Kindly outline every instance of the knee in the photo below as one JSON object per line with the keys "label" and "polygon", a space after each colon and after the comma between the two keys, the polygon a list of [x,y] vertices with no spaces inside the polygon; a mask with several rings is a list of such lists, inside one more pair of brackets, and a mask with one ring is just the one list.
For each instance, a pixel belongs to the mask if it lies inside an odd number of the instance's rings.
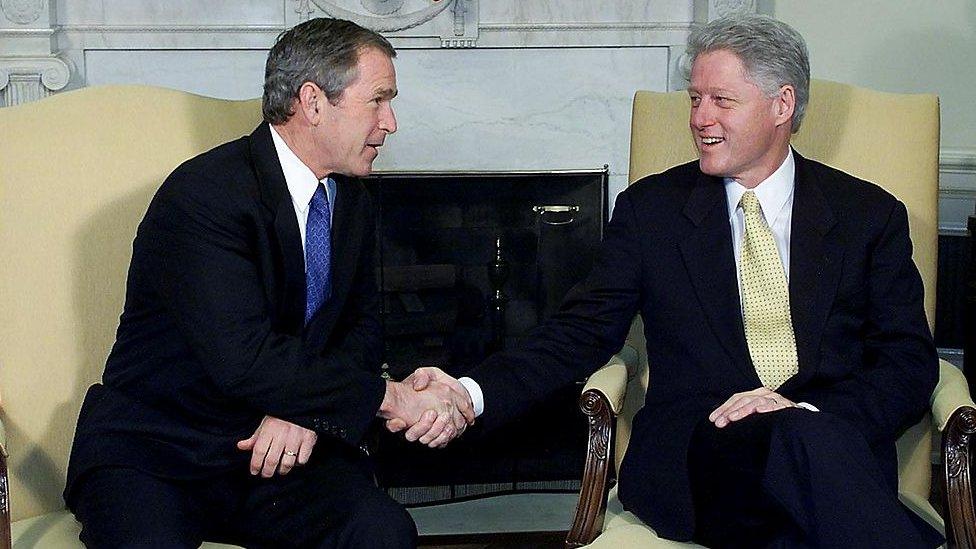
{"label": "knee", "polygon": [[848,422],[833,414],[797,409],[790,409],[778,413],[772,429],[772,434],[774,439],[778,438],[782,440],[811,444],[834,444],[853,445],[863,442],[863,436]]}
{"label": "knee", "polygon": [[345,529],[347,533],[346,538],[348,542],[339,545],[346,547],[365,547],[381,549],[410,548],[416,547],[417,539],[417,531],[415,523],[409,513],[398,503],[384,495],[384,498],[362,503],[348,518],[348,522]]}

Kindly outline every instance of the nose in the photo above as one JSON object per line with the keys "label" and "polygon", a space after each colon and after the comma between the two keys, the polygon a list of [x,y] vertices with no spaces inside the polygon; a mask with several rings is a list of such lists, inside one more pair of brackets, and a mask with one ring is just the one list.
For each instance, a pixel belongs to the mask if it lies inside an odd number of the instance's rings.
{"label": "nose", "polygon": [[690,122],[693,129],[700,130],[714,124],[714,111],[709,107],[709,103],[703,100],[699,104],[697,107],[692,107]]}
{"label": "nose", "polygon": [[381,112],[379,119],[379,128],[385,131],[389,134],[395,133],[397,130],[397,123],[395,114],[391,104],[387,102]]}

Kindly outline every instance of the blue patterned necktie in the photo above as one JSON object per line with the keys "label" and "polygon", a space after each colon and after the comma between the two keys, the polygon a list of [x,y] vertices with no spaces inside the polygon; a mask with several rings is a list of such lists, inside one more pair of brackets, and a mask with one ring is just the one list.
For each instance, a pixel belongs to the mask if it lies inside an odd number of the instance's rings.
{"label": "blue patterned necktie", "polygon": [[311,200],[306,225],[306,301],[305,322],[306,326],[325,301],[329,298],[331,291],[331,279],[330,275],[331,257],[331,218],[329,202],[324,185],[319,184]]}

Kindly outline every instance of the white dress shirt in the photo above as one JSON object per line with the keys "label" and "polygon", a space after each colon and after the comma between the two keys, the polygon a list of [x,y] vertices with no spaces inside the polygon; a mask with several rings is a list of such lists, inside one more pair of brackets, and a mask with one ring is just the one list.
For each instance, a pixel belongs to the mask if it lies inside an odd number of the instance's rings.
{"label": "white dress shirt", "polygon": [[275,129],[274,126],[270,126],[273,141],[277,154],[294,207],[298,223],[303,251],[305,247],[306,226],[310,202],[319,184],[324,183],[330,210],[330,221],[333,217],[336,192],[336,184],[334,180],[328,177],[323,180],[319,180],[308,166],[304,164],[288,146]]}

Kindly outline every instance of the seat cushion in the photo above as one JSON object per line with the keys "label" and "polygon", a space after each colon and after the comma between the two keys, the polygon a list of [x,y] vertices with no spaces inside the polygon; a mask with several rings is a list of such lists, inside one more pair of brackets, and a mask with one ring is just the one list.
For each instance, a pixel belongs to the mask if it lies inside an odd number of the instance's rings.
{"label": "seat cushion", "polygon": [[617,496],[617,486],[610,489],[603,533],[591,544],[586,546],[593,548],[620,549],[630,547],[661,549],[699,548],[702,546],[692,543],[680,542],[659,538],[653,529],[645,524],[633,514],[624,510]]}
{"label": "seat cushion", "polygon": [[[84,549],[79,537],[81,526],[69,511],[60,511],[14,522],[11,525],[13,549],[26,549],[37,548],[52,549],[72,548]],[[202,545],[202,549],[227,549],[240,548],[236,546],[209,542]]]}

